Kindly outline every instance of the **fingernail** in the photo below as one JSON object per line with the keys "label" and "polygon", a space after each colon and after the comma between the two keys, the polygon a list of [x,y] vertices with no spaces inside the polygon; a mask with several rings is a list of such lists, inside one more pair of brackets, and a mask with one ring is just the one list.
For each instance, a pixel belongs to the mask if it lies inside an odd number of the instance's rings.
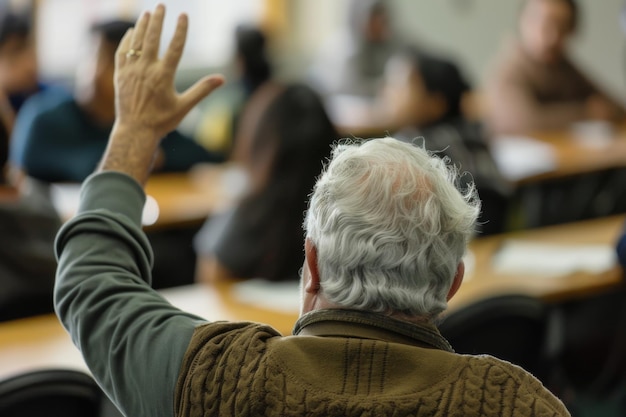
{"label": "fingernail", "polygon": [[220,79],[210,79],[209,83],[210,85],[210,86],[214,87],[222,84],[223,81]]}

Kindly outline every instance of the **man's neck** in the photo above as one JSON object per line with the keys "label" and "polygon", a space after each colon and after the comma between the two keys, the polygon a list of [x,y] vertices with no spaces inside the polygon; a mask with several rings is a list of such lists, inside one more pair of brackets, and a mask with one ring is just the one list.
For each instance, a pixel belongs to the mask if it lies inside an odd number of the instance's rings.
{"label": "man's neck", "polygon": [[[426,316],[417,316],[399,312],[386,312],[381,314],[401,321],[408,322],[414,324],[425,324],[432,323],[432,319]],[[331,310],[335,309],[342,310],[350,310],[350,307],[343,307],[339,305],[329,302],[322,298],[322,301],[315,304],[314,308],[308,311]]]}

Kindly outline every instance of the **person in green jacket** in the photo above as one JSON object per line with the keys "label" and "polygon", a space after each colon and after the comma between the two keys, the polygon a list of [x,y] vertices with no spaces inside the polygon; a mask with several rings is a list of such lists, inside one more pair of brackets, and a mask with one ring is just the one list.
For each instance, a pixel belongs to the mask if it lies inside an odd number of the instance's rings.
{"label": "person in green jacket", "polygon": [[315,185],[305,223],[305,259],[301,280],[301,315],[291,336],[284,337],[267,325],[243,322],[210,322],[175,308],[149,287],[152,252],[139,224],[145,194],[142,190],[161,137],[170,132],[196,103],[224,82],[221,76],[207,76],[179,95],[173,88],[173,79],[183,48],[188,22],[186,15],[180,15],[172,42],[162,58],[157,57],[165,8],[160,4],[153,13],[145,13],[122,41],[117,53],[116,76],[117,118],[99,171],[84,182],[78,215],[59,232],[56,247],[59,263],[55,294],[55,310],[81,351],[94,377],[126,416],[378,416],[569,416],[563,404],[525,370],[492,357],[457,355],[432,323],[461,285],[464,269],[462,259],[481,207],[471,186],[463,195],[453,185],[454,176],[444,162],[418,147],[389,138],[337,146],[327,168]]}

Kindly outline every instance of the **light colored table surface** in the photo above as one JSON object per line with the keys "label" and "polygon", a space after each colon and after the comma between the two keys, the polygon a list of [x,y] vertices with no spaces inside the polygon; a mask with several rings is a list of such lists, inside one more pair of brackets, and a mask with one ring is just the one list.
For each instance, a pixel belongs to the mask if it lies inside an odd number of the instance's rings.
{"label": "light colored table surface", "polygon": [[[613,126],[599,122],[577,123],[569,128],[558,130],[532,133],[524,136],[541,144],[548,145],[551,156],[551,166],[540,172],[530,172],[512,180],[514,184],[519,185],[589,173],[615,168],[621,168],[626,167],[626,123],[618,126]],[[369,108],[365,100],[361,104],[351,106],[352,112],[345,115],[338,114],[340,121],[338,128],[342,136],[367,138],[385,136],[398,130],[380,123],[375,117],[367,116],[368,112],[376,115],[376,111]],[[534,166],[537,162],[534,157],[543,155],[533,155],[534,150],[528,149],[526,155],[520,155],[526,151],[519,149],[520,163]],[[499,141],[518,138],[493,138],[494,143]],[[340,99],[336,107],[342,103]]]}
{"label": "light colored table surface", "polygon": [[[206,219],[208,215],[227,207],[240,196],[246,186],[246,178],[240,169],[233,165],[201,165],[193,168],[189,173],[167,173],[155,174],[149,178],[145,188],[147,200],[144,210],[144,225],[147,230],[163,228],[173,228],[199,224]],[[63,219],[67,220],[73,216],[78,206],[79,198],[80,184],[64,184],[52,185],[52,197],[53,203]]]}
{"label": "light colored table surface", "polygon": [[626,124],[613,127],[613,132],[595,137],[577,133],[575,128],[552,132],[541,132],[531,135],[532,138],[551,146],[554,151],[556,165],[554,169],[542,174],[534,175],[521,179],[519,183],[529,183],[543,181],[549,179],[560,178],[605,170],[609,169],[626,167]]}

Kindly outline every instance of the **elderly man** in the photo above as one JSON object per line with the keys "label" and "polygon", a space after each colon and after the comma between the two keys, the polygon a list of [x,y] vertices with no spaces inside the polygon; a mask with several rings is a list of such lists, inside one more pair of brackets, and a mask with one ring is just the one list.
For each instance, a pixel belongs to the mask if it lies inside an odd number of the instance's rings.
{"label": "elderly man", "polygon": [[623,107],[595,85],[571,60],[567,51],[568,43],[575,33],[579,19],[579,10],[576,0],[525,0],[519,20],[519,31],[517,40],[507,42],[485,85],[486,117],[490,129],[496,134],[516,134],[548,129],[561,129],[581,120],[599,120],[618,121],[624,117]]}
{"label": "elderly man", "polygon": [[407,415],[420,416],[568,416],[567,410],[534,377],[517,367],[489,356],[475,357],[455,354],[431,322],[458,289],[465,271],[461,260],[480,208],[471,189],[464,195],[458,192],[443,161],[414,146],[390,138],[336,148],[332,162],[315,187],[306,221],[305,261],[302,276],[302,316],[296,324],[293,337],[284,337],[270,327],[252,323],[208,322],[174,308],[149,287],[151,252],[139,222],[145,196],[140,185],[146,180],[159,141],[200,100],[224,81],[220,76],[208,76],[180,95],[173,90],[173,79],[186,36],[187,17],[180,16],[173,39],[162,60],[157,57],[165,8],[158,6],[153,14],[145,14],[123,40],[117,52],[116,83],[117,120],[99,171],[84,183],[78,216],[64,226],[57,239],[59,267],[55,293],[56,311],[82,353],[95,378],[127,416],[316,416]]}

